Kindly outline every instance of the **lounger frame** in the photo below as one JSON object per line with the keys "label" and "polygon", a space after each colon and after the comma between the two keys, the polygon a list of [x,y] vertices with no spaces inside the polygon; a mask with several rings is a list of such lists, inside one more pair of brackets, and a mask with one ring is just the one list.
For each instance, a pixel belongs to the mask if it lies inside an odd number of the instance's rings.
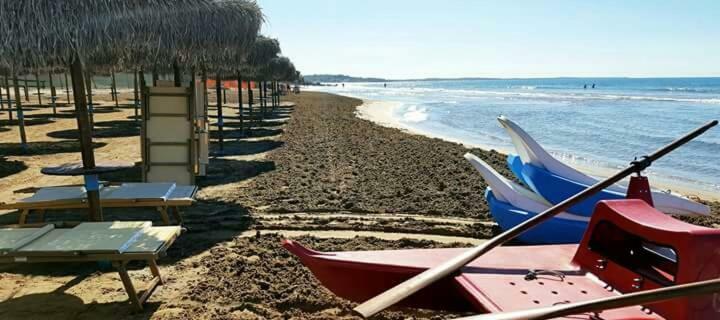
{"label": "lounger frame", "polygon": [[[130,301],[138,311],[142,311],[144,304],[149,298],[158,286],[164,284],[164,281],[156,261],[161,257],[165,256],[167,250],[174,242],[178,235],[174,235],[155,251],[151,253],[128,253],[110,254],[106,253],[88,254],[70,251],[59,254],[48,255],[39,253],[24,252],[20,251],[16,252],[10,252],[4,255],[0,255],[0,263],[7,264],[44,263],[58,263],[91,262],[110,261],[113,266],[117,271]],[[153,277],[147,285],[145,290],[141,295],[137,290],[130,277],[127,270],[127,265],[132,261],[145,261]]]}

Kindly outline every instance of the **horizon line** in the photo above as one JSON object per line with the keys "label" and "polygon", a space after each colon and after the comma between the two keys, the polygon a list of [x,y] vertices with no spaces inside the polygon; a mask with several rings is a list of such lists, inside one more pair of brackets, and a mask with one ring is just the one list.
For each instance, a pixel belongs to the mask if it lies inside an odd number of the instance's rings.
{"label": "horizon line", "polygon": [[519,80],[542,79],[683,79],[694,78],[698,79],[707,78],[720,78],[720,75],[704,75],[700,76],[696,75],[681,75],[659,76],[528,76],[508,77],[486,76],[472,76],[444,77],[440,76],[436,77],[408,78],[386,78],[374,76],[355,76],[343,74],[317,73],[315,74],[303,75],[303,77],[314,76],[327,76],[346,77],[356,79],[364,79],[378,81],[411,81],[434,80]]}

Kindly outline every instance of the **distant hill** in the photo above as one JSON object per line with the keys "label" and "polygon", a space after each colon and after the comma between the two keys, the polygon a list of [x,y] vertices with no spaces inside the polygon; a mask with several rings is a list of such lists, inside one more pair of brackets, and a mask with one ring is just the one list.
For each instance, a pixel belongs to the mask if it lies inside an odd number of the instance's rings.
{"label": "distant hill", "polygon": [[324,74],[319,74],[315,75],[303,75],[305,82],[318,83],[330,83],[353,82],[387,82],[388,80],[380,78],[373,78],[355,77],[347,75],[337,74],[338,75]]}

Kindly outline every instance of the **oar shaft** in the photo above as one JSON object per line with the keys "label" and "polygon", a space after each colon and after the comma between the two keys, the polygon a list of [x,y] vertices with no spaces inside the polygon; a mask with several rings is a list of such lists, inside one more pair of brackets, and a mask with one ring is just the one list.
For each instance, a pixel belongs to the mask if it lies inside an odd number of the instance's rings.
{"label": "oar shaft", "polygon": [[579,302],[542,308],[509,312],[489,314],[460,318],[456,320],[538,320],[556,318],[580,314],[590,312],[594,312],[631,306],[654,303],[681,297],[687,297],[719,292],[720,290],[720,279],[715,279],[680,285],[638,292],[600,299]]}
{"label": "oar shaft", "polygon": [[539,214],[508,230],[481,245],[471,249],[433,268],[427,270],[410,279],[357,306],[354,310],[364,317],[369,317],[397,303],[423,288],[460,269],[464,266],[492,249],[509,241],[526,231],[603,189],[608,187],[637,171],[645,169],[650,163],[705,132],[710,128],[717,125],[718,121],[714,120],[702,126],[661,148],[640,162],[633,162],[629,167],[606,179],[601,181]]}

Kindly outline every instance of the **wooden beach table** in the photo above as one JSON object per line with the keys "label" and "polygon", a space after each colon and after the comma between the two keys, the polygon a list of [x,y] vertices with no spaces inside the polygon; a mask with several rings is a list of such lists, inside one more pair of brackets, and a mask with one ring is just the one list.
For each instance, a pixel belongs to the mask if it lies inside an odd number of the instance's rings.
{"label": "wooden beach table", "polygon": [[[170,226],[152,227],[150,221],[134,221],[130,222],[90,222],[82,223],[71,229],[56,229],[52,224],[39,228],[0,228],[0,264],[93,262],[110,261],[119,274],[130,301],[138,310],[142,310],[144,304],[158,285],[164,283],[156,261],[164,255],[182,231],[179,226]],[[126,266],[130,261],[145,261],[153,277],[143,294],[139,295],[128,274]]]}
{"label": "wooden beach table", "polygon": [[[100,203],[103,208],[127,208],[156,207],[164,224],[169,225],[171,222],[168,214],[172,214],[177,224],[182,224],[182,219],[179,208],[194,205],[197,187],[193,185],[177,185],[173,183],[124,183],[119,185],[110,185],[100,188]],[[38,188],[33,195],[13,203],[0,203],[0,210],[21,210],[18,224],[25,224],[30,213],[36,210],[40,215],[40,220],[43,221],[45,212],[49,210],[78,209],[89,209],[84,186],[61,186],[55,187]]]}

